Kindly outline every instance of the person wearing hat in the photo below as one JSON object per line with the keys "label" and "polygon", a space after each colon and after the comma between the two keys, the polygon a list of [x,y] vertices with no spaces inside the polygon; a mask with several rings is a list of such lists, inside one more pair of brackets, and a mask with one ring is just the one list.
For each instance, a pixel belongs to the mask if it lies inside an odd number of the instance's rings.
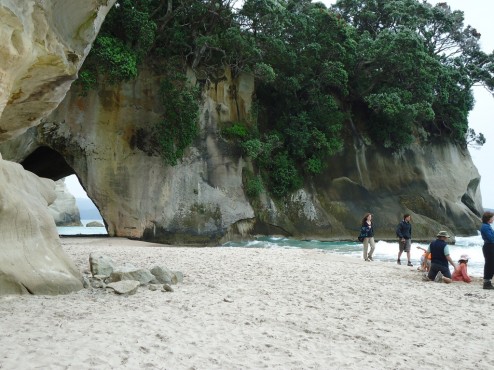
{"label": "person wearing hat", "polygon": [[443,278],[442,280],[446,282],[451,282],[451,274],[449,269],[448,262],[456,269],[456,266],[450,255],[449,248],[445,240],[450,237],[447,231],[440,231],[437,235],[437,239],[435,241],[431,242],[426,252],[432,254],[431,261],[431,266],[427,276],[430,280],[434,281],[439,272],[442,274]]}
{"label": "person wearing hat", "polygon": [[468,274],[467,268],[467,264],[469,259],[469,255],[464,254],[462,255],[461,255],[457,265],[453,272],[452,276],[452,280],[455,281],[463,281],[467,283],[470,283],[472,279],[471,278]]}

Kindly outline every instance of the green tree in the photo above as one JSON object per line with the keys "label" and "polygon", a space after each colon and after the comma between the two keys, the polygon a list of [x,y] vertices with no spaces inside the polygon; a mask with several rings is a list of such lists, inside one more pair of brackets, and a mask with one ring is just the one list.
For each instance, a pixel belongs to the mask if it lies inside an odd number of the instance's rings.
{"label": "green tree", "polygon": [[[270,191],[277,196],[283,196],[301,186],[303,178],[321,173],[343,147],[345,134],[365,134],[376,146],[396,151],[416,141],[437,140],[453,140],[462,144],[483,142],[483,135],[468,131],[467,113],[473,108],[472,86],[479,85],[494,91],[494,56],[481,51],[479,45],[480,34],[472,27],[463,25],[463,12],[452,12],[445,2],[434,6],[419,0],[340,0],[330,9],[309,0],[246,0],[238,12],[233,7],[237,0],[121,0],[110,12],[79,76],[86,87],[97,84],[99,76],[112,83],[135,78],[142,63],[159,71],[183,72],[186,67],[195,71],[199,83],[215,83],[224,78],[225,69],[230,68],[234,77],[243,72],[251,72],[256,78],[256,110],[248,122],[237,122],[222,130],[224,137],[237,142],[244,153],[254,161]],[[165,77],[162,93],[165,113],[158,136],[166,163],[176,163],[197,132],[197,94],[181,79]],[[257,177],[253,187],[259,189]]]}
{"label": "green tree", "polygon": [[[274,72],[271,79],[257,79],[256,94],[260,108],[259,121],[259,131],[265,135],[276,134],[282,144],[267,151],[276,161],[264,162],[262,154],[258,155],[258,164],[265,169],[272,191],[280,197],[301,184],[301,176],[319,174],[330,162],[330,158],[343,148],[343,132],[345,117],[335,97],[348,94],[348,75],[345,68],[354,53],[355,44],[352,39],[352,31],[332,13],[323,6],[313,4],[309,1],[287,1],[247,0],[239,15],[240,22],[262,52],[260,61]],[[281,168],[277,170],[272,167],[274,162]],[[268,144],[262,141],[262,147]]]}
{"label": "green tree", "polygon": [[177,75],[166,77],[162,83],[161,93],[164,110],[163,120],[158,123],[155,134],[160,147],[160,152],[166,164],[176,165],[178,161],[183,155],[186,148],[191,144],[198,134],[198,121],[199,111],[197,103],[199,93],[198,89],[188,85],[185,75],[175,74]]}
{"label": "green tree", "polygon": [[85,90],[96,85],[98,78],[105,77],[111,84],[136,78],[138,71],[138,66],[147,56],[155,40],[157,25],[155,21],[151,19],[151,8],[153,1],[149,0],[136,1],[132,0],[120,0],[108,14],[84,66],[80,73],[84,77],[81,81]]}
{"label": "green tree", "polygon": [[358,51],[355,66],[350,75],[350,85],[353,91],[346,103],[352,108],[363,106],[368,110],[366,115],[367,131],[374,142],[395,150],[417,139],[437,138],[441,137],[463,143],[468,126],[467,115],[473,107],[472,85],[481,84],[492,91],[493,85],[493,56],[481,52],[478,41],[481,35],[473,28],[463,26],[463,12],[452,11],[445,2],[435,6],[414,0],[339,0],[333,9],[358,31]]}

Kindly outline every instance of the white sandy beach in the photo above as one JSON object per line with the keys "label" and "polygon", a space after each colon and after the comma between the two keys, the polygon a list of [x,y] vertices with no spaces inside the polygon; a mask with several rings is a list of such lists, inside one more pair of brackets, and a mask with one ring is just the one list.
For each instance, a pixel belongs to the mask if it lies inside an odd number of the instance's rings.
{"label": "white sandy beach", "polygon": [[381,262],[365,262],[359,259],[339,256],[319,250],[170,247],[118,238],[62,238],[63,247],[83,272],[89,269],[88,259],[91,252],[99,252],[119,263],[128,262],[147,269],[159,264],[184,273],[184,283],[173,286],[174,292],[153,291],[141,287],[135,295],[125,297],[93,288],[63,296],[0,296],[0,369],[369,369],[493,369],[494,353],[492,349],[494,292],[481,289],[481,281],[477,277],[472,284],[458,283],[448,284],[424,282],[416,268]]}

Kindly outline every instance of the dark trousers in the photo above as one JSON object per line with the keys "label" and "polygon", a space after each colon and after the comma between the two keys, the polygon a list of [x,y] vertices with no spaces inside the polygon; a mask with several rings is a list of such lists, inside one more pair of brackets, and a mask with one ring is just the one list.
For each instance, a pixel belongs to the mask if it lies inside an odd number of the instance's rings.
{"label": "dark trousers", "polygon": [[494,243],[484,243],[482,251],[484,256],[485,261],[484,268],[484,279],[489,280],[493,279],[494,273]]}
{"label": "dark trousers", "polygon": [[444,277],[451,278],[451,274],[448,265],[445,266],[440,264],[435,263],[431,263],[431,265],[430,269],[428,273],[428,276],[430,280],[434,280],[438,272],[440,271]]}

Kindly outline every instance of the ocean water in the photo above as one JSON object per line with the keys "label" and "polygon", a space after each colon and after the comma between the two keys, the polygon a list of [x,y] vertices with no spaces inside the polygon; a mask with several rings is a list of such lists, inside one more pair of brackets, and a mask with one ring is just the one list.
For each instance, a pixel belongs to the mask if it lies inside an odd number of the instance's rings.
{"label": "ocean water", "polygon": [[57,227],[57,230],[60,236],[73,236],[96,235],[108,235],[105,227],[85,227],[88,223],[94,221],[103,224],[103,220],[99,219],[90,219],[88,220],[81,220],[81,223],[85,226],[80,226],[74,227],[76,226],[64,227]]}
{"label": "ocean water", "polygon": [[[320,249],[327,252],[362,259],[362,243],[354,242],[326,242],[314,240],[306,241],[285,238],[267,237],[260,237],[255,240],[243,242],[229,242],[224,244],[224,246],[233,247],[260,248],[282,248],[305,249]],[[468,254],[470,258],[468,265],[469,276],[482,277],[483,273],[484,260],[482,252],[483,241],[480,235],[468,237],[456,237],[456,243],[449,246],[451,258],[456,262],[462,254]],[[396,264],[398,249],[398,242],[389,242],[376,240],[376,248],[373,257],[374,261],[381,261]],[[411,258],[412,262],[415,267],[420,267],[420,261],[423,251],[417,248],[418,246],[427,249],[428,244],[424,243],[414,243],[412,239]],[[406,263],[406,254],[402,254],[401,261]],[[449,270],[453,271],[451,265]]]}

